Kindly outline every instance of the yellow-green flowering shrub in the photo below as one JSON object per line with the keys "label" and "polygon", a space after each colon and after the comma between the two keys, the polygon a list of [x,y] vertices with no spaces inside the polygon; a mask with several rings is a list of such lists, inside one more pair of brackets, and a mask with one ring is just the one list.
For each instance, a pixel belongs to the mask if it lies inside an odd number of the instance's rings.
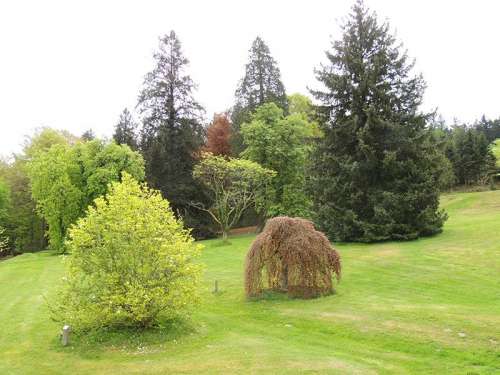
{"label": "yellow-green flowering shrub", "polygon": [[161,318],[170,319],[185,316],[199,299],[197,293],[201,267],[193,262],[200,250],[189,233],[175,217],[168,203],[158,192],[140,184],[129,175],[124,173],[121,183],[112,183],[108,195],[95,199],[95,207],[89,207],[87,216],[81,219],[70,230],[67,246],[71,254],[68,258],[69,268],[61,295],[53,310],[54,318],[77,329],[124,326],[150,327]]}

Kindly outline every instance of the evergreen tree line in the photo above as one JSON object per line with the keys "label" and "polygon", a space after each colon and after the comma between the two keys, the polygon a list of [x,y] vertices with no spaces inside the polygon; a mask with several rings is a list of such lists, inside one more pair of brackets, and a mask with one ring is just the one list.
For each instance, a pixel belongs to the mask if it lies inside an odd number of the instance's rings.
{"label": "evergreen tree line", "polygon": [[[199,229],[201,212],[193,209],[191,203],[210,200],[192,175],[193,166],[200,160],[199,149],[212,150],[214,154],[245,158],[277,172],[273,185],[274,195],[266,209],[260,212],[261,219],[279,215],[312,217],[332,239],[367,241],[393,239],[409,239],[440,232],[447,215],[439,209],[439,191],[448,184],[463,184],[482,183],[491,178],[491,167],[494,163],[487,141],[495,138],[495,123],[482,120],[463,142],[459,132],[446,130],[446,140],[438,139],[432,131],[433,113],[424,113],[420,108],[426,84],[422,76],[413,73],[413,63],[391,33],[388,23],[383,23],[359,1],[355,4],[349,17],[342,27],[343,35],[326,54],[327,62],[316,71],[317,79],[324,89],[310,90],[319,105],[313,106],[309,99],[299,96],[287,96],[278,65],[262,38],[256,38],[250,49],[244,75],[237,86],[234,105],[228,114],[217,115],[206,131],[200,124],[202,109],[193,97],[195,85],[186,73],[187,59],[183,56],[177,35],[173,32],[161,39],[154,69],[147,75],[139,102],[142,124],[138,142],[146,161],[147,180],[162,192],[186,221]],[[487,142],[476,132],[485,134]]]}
{"label": "evergreen tree line", "polygon": [[[205,111],[195,98],[196,85],[188,73],[189,60],[184,56],[179,38],[174,31],[160,38],[152,69],[146,74],[136,107],[137,121],[127,108],[121,114],[113,135],[114,141],[123,148],[113,162],[96,152],[85,151],[89,146],[73,146],[82,143],[113,147],[96,139],[91,129],[78,138],[63,132],[43,130],[28,141],[22,153],[2,164],[0,190],[0,217],[15,251],[33,251],[45,247],[48,218],[34,183],[38,172],[45,167],[40,161],[54,147],[64,151],[52,151],[54,160],[67,164],[57,178],[47,177],[63,186],[74,186],[80,206],[66,223],[61,217],[49,226],[65,227],[80,217],[91,196],[86,189],[93,166],[102,168],[94,181],[102,192],[107,183],[120,178],[120,172],[143,164],[145,180],[169,201],[174,212],[199,239],[215,234],[210,215],[199,208],[213,205],[213,197],[192,173],[207,152],[226,158],[246,159],[276,173],[265,202],[247,212],[255,223],[263,223],[267,218],[283,215],[311,218],[333,240],[366,242],[393,239],[411,239],[440,232],[447,216],[439,207],[439,191],[460,184],[491,183],[496,163],[489,144],[499,136],[500,120],[481,120],[469,127],[461,126],[448,127],[420,109],[426,84],[422,76],[413,72],[413,63],[388,26],[358,0],[342,25],[342,38],[333,42],[326,54],[326,61],[315,70],[318,89],[309,90],[315,102],[302,94],[287,95],[277,63],[263,39],[259,37],[252,43],[242,79],[236,85],[234,104],[228,111],[216,115],[207,127],[204,122]],[[126,164],[131,160],[137,161],[135,165]]]}
{"label": "evergreen tree line", "polygon": [[[128,109],[123,110],[113,136],[116,142],[140,151],[145,161],[146,179],[151,186],[161,191],[164,197],[168,199],[177,215],[182,218],[187,226],[193,228],[193,233],[198,239],[214,235],[211,217],[199,207],[209,206],[212,202],[205,189],[193,176],[194,167],[200,160],[204,152],[230,157],[242,157],[256,162],[267,168],[280,171],[273,185],[275,198],[260,215],[261,222],[267,217],[279,214],[291,214],[307,216],[310,203],[305,194],[305,166],[308,150],[307,139],[312,137],[312,103],[308,98],[298,95],[287,97],[281,78],[280,71],[265,42],[259,37],[254,40],[249,52],[249,61],[245,67],[245,74],[237,86],[234,106],[228,111],[216,115],[208,128],[203,125],[204,110],[194,97],[196,86],[187,72],[189,60],[184,56],[178,36],[173,31],[159,39],[159,48],[154,55],[154,67],[145,77],[137,106],[140,119],[139,124],[133,119]],[[302,101],[300,110],[290,111],[289,101]],[[251,208],[245,217],[252,222],[256,213]]]}
{"label": "evergreen tree line", "polygon": [[493,142],[498,138],[492,138],[496,136],[495,129],[496,124],[500,125],[500,121],[496,120],[491,121],[487,120],[483,117],[481,121],[470,124],[454,124],[448,127],[442,119],[431,126],[435,140],[442,150],[447,159],[443,164],[444,167],[441,186],[444,190],[457,186],[468,185],[489,185],[493,187],[500,171],[496,164],[496,159],[492,149]]}
{"label": "evergreen tree line", "polygon": [[477,121],[470,126],[477,130],[478,132],[483,133],[489,143],[493,142],[500,137],[500,118],[496,119],[488,119],[483,115],[481,119]]}

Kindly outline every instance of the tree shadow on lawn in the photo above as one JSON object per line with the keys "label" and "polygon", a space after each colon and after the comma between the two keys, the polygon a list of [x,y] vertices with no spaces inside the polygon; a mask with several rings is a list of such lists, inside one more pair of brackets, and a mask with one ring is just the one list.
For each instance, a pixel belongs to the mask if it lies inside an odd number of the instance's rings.
{"label": "tree shadow on lawn", "polygon": [[250,302],[269,301],[285,301],[290,300],[290,299],[284,291],[272,290],[268,289],[264,289],[258,295],[246,298],[246,301]]}
{"label": "tree shadow on lawn", "polygon": [[223,247],[231,246],[233,245],[231,241],[227,239],[225,243],[222,239],[218,239],[216,240],[209,246],[214,248]]}
{"label": "tree shadow on lawn", "polygon": [[111,352],[120,352],[124,354],[134,355],[139,354],[153,354],[164,350],[164,346],[170,343],[174,343],[181,338],[194,334],[196,331],[193,321],[186,319],[161,321],[157,326],[149,328],[118,327],[97,329],[79,333],[72,333],[69,346],[62,346],[59,335],[53,338],[51,342],[52,349],[58,352],[76,354],[85,359],[98,359],[107,355]]}
{"label": "tree shadow on lawn", "polygon": [[286,291],[269,289],[265,289],[256,296],[246,298],[246,301],[250,302],[269,301],[273,302],[274,301],[300,301],[319,300],[336,294],[335,289],[330,295],[322,295],[310,298],[306,298],[294,297],[288,295]]}

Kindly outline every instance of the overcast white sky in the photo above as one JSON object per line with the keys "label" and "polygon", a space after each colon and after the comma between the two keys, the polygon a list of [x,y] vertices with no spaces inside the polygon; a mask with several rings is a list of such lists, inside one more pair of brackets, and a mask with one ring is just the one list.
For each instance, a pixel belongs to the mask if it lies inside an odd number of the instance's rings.
{"label": "overcast white sky", "polygon": [[[207,118],[230,107],[238,80],[242,77],[251,41],[258,35],[266,41],[279,65],[287,92],[307,93],[306,87],[314,85],[313,69],[324,60],[324,51],[329,48],[331,38],[339,38],[339,21],[348,13],[352,0],[309,0],[183,1],[43,1],[1,0],[0,8],[0,155],[19,150],[24,136],[40,125],[69,130],[78,135],[90,127],[100,136],[110,136],[123,107],[134,108],[144,75],[153,67],[152,54],[157,45],[159,36],[174,29],[180,37],[185,55],[189,58],[191,75],[200,87],[195,96],[207,108]],[[490,117],[500,117],[500,32],[498,26],[500,0],[436,1],[365,0],[381,19],[388,19],[391,26],[417,63],[416,69],[423,73],[428,85],[425,97],[425,108],[437,108],[448,119],[473,120],[484,113]]]}

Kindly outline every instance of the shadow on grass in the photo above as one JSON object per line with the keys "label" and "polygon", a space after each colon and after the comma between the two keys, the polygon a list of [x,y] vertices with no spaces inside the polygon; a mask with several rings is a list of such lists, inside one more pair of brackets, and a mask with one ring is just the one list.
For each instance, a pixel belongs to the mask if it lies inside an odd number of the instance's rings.
{"label": "shadow on grass", "polygon": [[211,243],[211,247],[217,248],[218,247],[223,247],[232,246],[232,243],[228,240],[224,242],[223,240],[216,240],[212,245]]}
{"label": "shadow on grass", "polygon": [[287,293],[283,291],[271,290],[263,290],[259,295],[252,297],[247,298],[247,301],[251,302],[266,301],[284,301],[292,299],[288,297]]}
{"label": "shadow on grass", "polygon": [[268,289],[262,291],[259,295],[252,297],[248,297],[247,301],[251,302],[266,301],[274,302],[289,301],[304,301],[317,300],[338,294],[334,288],[331,293],[325,294],[316,295],[308,298],[306,298],[299,296],[290,296],[287,291],[277,290],[272,290]]}
{"label": "shadow on grass", "polygon": [[156,351],[162,350],[164,345],[194,333],[196,330],[191,320],[178,320],[162,321],[157,326],[146,329],[142,328],[124,327],[102,328],[79,333],[75,333],[71,334],[70,345],[63,347],[60,341],[60,336],[55,337],[52,341],[52,346],[55,351],[62,352],[70,352],[87,359],[97,359],[103,357],[110,351],[118,351],[133,354],[139,354],[152,353]]}

